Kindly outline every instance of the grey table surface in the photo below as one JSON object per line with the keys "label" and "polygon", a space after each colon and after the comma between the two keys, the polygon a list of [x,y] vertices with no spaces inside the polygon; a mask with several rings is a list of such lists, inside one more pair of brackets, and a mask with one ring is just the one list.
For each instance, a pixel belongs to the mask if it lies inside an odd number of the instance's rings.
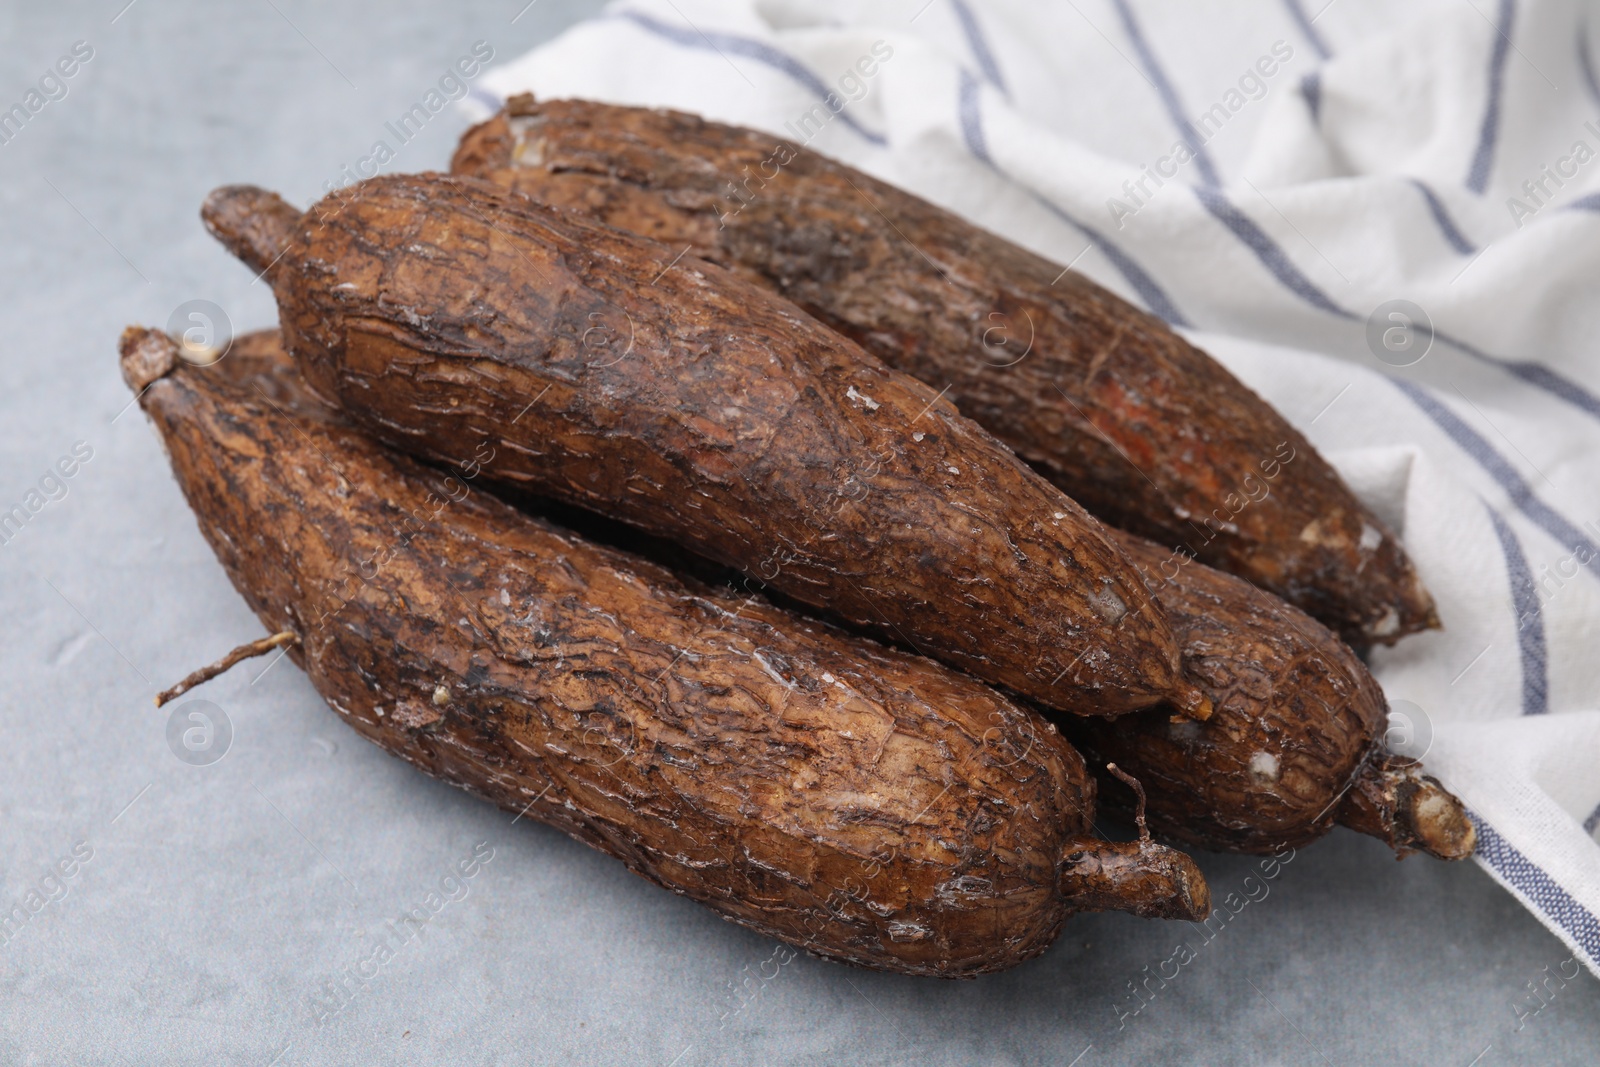
{"label": "grey table surface", "polygon": [[[128,322],[162,325],[185,300],[213,300],[240,330],[273,323],[271,296],[202,232],[195,209],[212,186],[250,180],[307,203],[478,40],[508,59],[599,8],[578,0],[327,5],[306,0],[19,2],[0,9],[0,106],[10,107],[80,40],[94,52],[0,151],[0,239],[6,335],[0,367],[0,511],[38,491],[44,506],[0,548],[3,769],[0,773],[0,907],[23,910],[0,944],[0,1063],[163,1064],[484,1063],[803,1064],[1591,1064],[1600,1061],[1600,984],[1587,974],[1562,984],[1565,948],[1474,865],[1392,860],[1380,844],[1342,831],[1297,855],[1268,881],[1248,857],[1198,856],[1218,896],[1249,890],[1254,898],[1217,934],[1117,915],[1078,917],[1044,957],[987,980],[945,983],[860,972],[799,956],[629,875],[613,860],[430,780],[354,736],[291,664],[239,668],[199,694],[223,711],[233,732],[224,759],[201,767],[178,760],[154,691],[261,629],[210,554],[114,364],[114,340]],[[377,969],[364,965],[393,919],[418,906],[476,849],[422,932]],[[388,170],[444,166],[463,121],[447,109],[400,151]],[[1130,993],[1183,942],[1195,958],[1141,1000]],[[48,477],[73,447],[91,454],[67,480]],[[340,1010],[323,1015],[318,1000],[335,981],[348,989]]]}

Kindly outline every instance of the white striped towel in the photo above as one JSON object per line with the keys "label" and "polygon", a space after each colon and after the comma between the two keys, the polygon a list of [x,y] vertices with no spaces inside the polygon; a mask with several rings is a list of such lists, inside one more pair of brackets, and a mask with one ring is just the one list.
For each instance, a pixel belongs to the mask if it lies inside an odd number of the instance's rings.
{"label": "white striped towel", "polygon": [[[1282,0],[1276,3],[978,0],[623,0],[534,52],[489,73],[472,92],[481,112],[515,91],[676,108],[777,133],[899,184],[1096,279],[1187,332],[1293,420],[1407,542],[1447,627],[1374,654],[1375,673],[1409,721],[1392,733],[1402,750],[1417,753],[1469,804],[1480,831],[1478,861],[1600,974],[1600,772],[1600,489],[1582,473],[1600,451],[1600,239],[1600,20],[1576,0]],[[1433,331],[1391,316],[1394,299],[1420,307]]]}

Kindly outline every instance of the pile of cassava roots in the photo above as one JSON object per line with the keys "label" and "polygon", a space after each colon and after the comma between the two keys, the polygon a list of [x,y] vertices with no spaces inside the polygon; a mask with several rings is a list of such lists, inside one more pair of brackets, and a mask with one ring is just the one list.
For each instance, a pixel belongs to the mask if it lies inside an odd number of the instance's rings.
{"label": "pile of cassava roots", "polygon": [[[1340,825],[1449,860],[1471,854],[1474,832],[1461,803],[1415,762],[1385,751],[1386,699],[1356,652],[1440,624],[1403,546],[1293,427],[1218,364],[1157,320],[1082,277],[865,174],[773,137],[672,112],[522,97],[463,137],[450,172],[373,177],[301,211],[255,186],[219,188],[201,209],[206,228],[275,292],[281,328],[237,338],[219,359],[160,332],[132,327],[121,338],[121,372],[158,432],[204,536],[269,633],[161,694],[165,701],[250,655],[282,646],[349,727],[425,771],[609,853],[642,877],[817,956],[903,973],[961,978],[1008,967],[1045,951],[1074,912],[1107,910],[1198,922],[1212,911],[1203,875],[1177,845],[1257,854],[1301,847]],[[1111,841],[1095,830],[1100,800],[1138,827]]]}

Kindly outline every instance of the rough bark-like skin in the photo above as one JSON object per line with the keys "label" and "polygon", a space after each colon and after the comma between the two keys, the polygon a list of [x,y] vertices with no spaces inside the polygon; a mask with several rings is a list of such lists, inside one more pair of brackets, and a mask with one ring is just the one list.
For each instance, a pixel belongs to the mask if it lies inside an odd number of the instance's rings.
{"label": "rough bark-like skin", "polygon": [[386,441],[438,463],[481,462],[485,475],[610,515],[752,573],[775,589],[1064,711],[1111,716],[1167,700],[1202,718],[1205,704],[1181,675],[1175,641],[1138,577],[1096,521],[928,387],[886,366],[765,288],[670,249],[471,179],[417,175],[377,178],[340,191],[302,216],[272,194],[245,187],[217,190],[202,212],[212,232],[268,277],[277,295],[286,342],[312,386]]}
{"label": "rough bark-like skin", "polygon": [[1295,603],[1359,646],[1438,625],[1432,602],[1395,536],[1357,499],[1299,432],[1226,370],[1157,320],[1093,283],[892,186],[769,135],[704,121],[693,115],[567,100],[538,103],[526,95],[464,137],[452,167],[732,267],[776,289],[886,362],[937,388],[1089,510],[1112,524],[1191,552]]}
{"label": "rough bark-like skin", "polygon": [[[963,675],[750,600],[722,598],[637,558],[583,541],[365,438],[311,395],[273,336],[242,337],[224,361],[206,369],[179,363],[166,335],[132,329],[123,337],[123,369],[160,434],[200,527],[239,590],[269,629],[300,635],[290,653],[330,705],[360,734],[427,771],[615,856],[645,878],[713,907],[727,918],[831,958],[913,974],[960,977],[1002,968],[1043,951],[1073,909],[1096,906],[1197,918],[1210,907],[1202,878],[1185,856],[1151,844],[1103,842],[1089,836],[1095,789],[1075,751],[1043,720]],[[1079,874],[1086,862],[1115,867],[1136,853],[1146,859],[1109,894],[1103,878]]]}
{"label": "rough bark-like skin", "polygon": [[[1140,567],[1181,638],[1187,667],[1213,701],[1213,715],[1203,723],[1143,713],[1110,723],[1072,719],[1065,730],[1097,767],[1108,759],[1136,777],[1148,795],[1148,820],[1158,835],[1216,850],[1266,853],[1311,842],[1339,823],[1383,839],[1402,855],[1418,849],[1451,860],[1471,854],[1474,834],[1460,802],[1412,761],[1386,756],[1381,740],[1389,709],[1381,689],[1358,658],[1335,635],[1306,614],[1247,583],[1131,535],[1116,534],[1125,553]],[[1130,811],[1133,793],[1104,773],[1099,777],[1107,804]]]}

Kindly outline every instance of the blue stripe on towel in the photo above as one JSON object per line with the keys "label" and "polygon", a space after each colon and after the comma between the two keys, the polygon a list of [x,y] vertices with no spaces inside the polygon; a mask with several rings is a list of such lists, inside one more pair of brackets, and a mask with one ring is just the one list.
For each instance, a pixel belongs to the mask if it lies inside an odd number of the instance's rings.
{"label": "blue stripe on towel", "polygon": [[1057,217],[1080,230],[1110,261],[1146,303],[1150,312],[1175,328],[1190,328],[1192,324],[1182,314],[1164,291],[1142,267],[1096,229],[1076,219],[1045,198],[1033,192],[1034,199]]}
{"label": "blue stripe on towel", "polygon": [[[1191,186],[1203,206],[1253,252],[1278,282],[1314,307],[1349,321],[1361,317],[1338,304],[1295,265],[1283,248],[1218,190]],[[1493,366],[1599,419],[1600,398],[1583,385],[1538,363],[1497,358],[1469,343],[1435,330],[1436,339],[1479,361]],[[1034,192],[1035,200],[1096,243],[1144,300],[1151,311],[1174,326],[1186,327],[1190,324],[1148,274],[1100,234]],[[960,93],[960,119],[969,151],[992,166],[983,132],[975,79],[963,70]],[[1429,189],[1416,181],[1448,242],[1466,255],[1475,250]],[[1570,205],[1600,211],[1600,194],[1593,194]],[[1117,0],[1120,9],[1127,11],[1125,0]]]}
{"label": "blue stripe on towel", "polygon": [[1343,318],[1354,319],[1359,317],[1338,305],[1294,265],[1282,248],[1253,221],[1217,191],[1196,187],[1194,191],[1204,207],[1252,251],[1266,268],[1286,287],[1313,306]]}
{"label": "blue stripe on towel", "polygon": [[1600,193],[1592,193],[1576,199],[1566,205],[1566,209],[1580,210],[1594,212],[1600,212]]}
{"label": "blue stripe on towel", "polygon": [[[1217,191],[1194,186],[1193,191],[1203,205],[1255,254],[1260,261],[1281,284],[1317,308],[1346,319],[1359,319],[1356,314],[1340,306],[1295,266],[1286,253],[1264,230]],[[1435,329],[1434,338],[1475,359],[1498,368],[1547,393],[1600,419],[1600,398],[1579,383],[1538,363],[1497,358],[1469,343]]]}
{"label": "blue stripe on towel", "polygon": [[1480,816],[1468,809],[1467,813],[1477,833],[1476,857],[1497,874],[1581,948],[1591,961],[1600,961],[1600,921],[1546,873],[1506,840]]}
{"label": "blue stripe on towel", "polygon": [[1331,58],[1331,51],[1315,28],[1311,19],[1307,16],[1300,0],[1284,0],[1288,12],[1302,34],[1323,61]]}
{"label": "blue stripe on towel", "polygon": [[1595,417],[1600,419],[1600,399],[1581,384],[1538,363],[1505,359],[1493,356],[1471,344],[1435,330],[1434,335],[1437,340],[1457,349],[1470,357],[1503,370],[1531,385]]}
{"label": "blue stripe on towel", "polygon": [[1548,710],[1547,651],[1539,591],[1525,555],[1513,529],[1497,511],[1486,506],[1502,548],[1507,568],[1507,575],[1516,615],[1523,681],[1522,711],[1526,715],[1545,714]]}
{"label": "blue stripe on towel", "polygon": [[1314,123],[1320,123],[1320,112],[1322,100],[1322,87],[1320,71],[1313,71],[1303,76],[1300,83],[1300,91],[1306,102]]}
{"label": "blue stripe on towel", "polygon": [[989,153],[981,119],[981,109],[978,97],[979,85],[967,69],[961,67],[958,94],[958,115],[966,147],[970,154],[992,168],[996,165]]}
{"label": "blue stripe on towel", "polygon": [[1465,186],[1473,192],[1482,194],[1486,188],[1498,136],[1504,85],[1505,68],[1510,49],[1510,35],[1514,27],[1515,11],[1515,0],[1500,0],[1489,70],[1487,101],[1477,144]]}
{"label": "blue stripe on towel", "polygon": [[600,17],[625,19],[653,34],[683,47],[735,54],[755,60],[787,75],[818,97],[848,128],[875,145],[882,147],[888,144],[886,136],[862,127],[846,110],[834,111],[827,101],[831,98],[838,98],[838,94],[809,69],[787,54],[762,41],[719,31],[704,32],[695,29],[671,26],[641,12],[621,10]]}
{"label": "blue stripe on towel", "polygon": [[1584,820],[1583,826],[1586,833],[1593,835],[1597,827],[1600,827],[1600,806],[1597,806],[1595,810]]}
{"label": "blue stripe on towel", "polygon": [[471,86],[468,91],[468,96],[489,110],[497,112],[502,108],[504,102],[499,95],[479,86]]}
{"label": "blue stripe on towel", "polygon": [[1591,561],[1600,561],[1600,548],[1581,530],[1535,495],[1526,480],[1477,432],[1421,385],[1399,378],[1388,378],[1398,388],[1502,487],[1514,505],[1565,548],[1575,552],[1581,548],[1589,552]]}
{"label": "blue stripe on towel", "polygon": [[1587,20],[1583,20],[1577,28],[1577,58],[1584,84],[1594,101],[1600,104],[1600,81],[1597,77],[1589,45],[1589,28]]}
{"label": "blue stripe on towel", "polygon": [[1009,98],[1009,92],[1002,76],[997,62],[979,23],[965,0],[950,0],[951,5],[966,37],[974,57],[987,81],[1003,95]]}
{"label": "blue stripe on towel", "polygon": [[1195,127],[1183,114],[1183,109],[1175,88],[1158,63],[1142,32],[1127,0],[1113,0],[1122,22],[1126,34],[1138,55],[1145,72],[1155,87],[1172,121],[1183,135],[1185,141],[1193,151],[1195,165],[1202,179],[1207,185],[1215,187],[1221,185],[1218,173]]}
{"label": "blue stripe on towel", "polygon": [[1441,232],[1454,249],[1461,254],[1470,255],[1477,251],[1476,247],[1471,243],[1452,220],[1443,204],[1429,186],[1417,179],[1412,179],[1412,183],[1422,194]]}
{"label": "blue stripe on towel", "polygon": [[[1035,202],[1059,219],[1078,230],[1101,251],[1141,298],[1151,312],[1172,326],[1186,328],[1191,325],[1156,281],[1125,253],[1096,230],[1071,215],[1035,191],[1024,187]],[[980,84],[964,67],[960,73],[958,97],[958,116],[966,147],[970,154],[998,172],[998,168],[989,153],[983,126],[979,96]]]}

